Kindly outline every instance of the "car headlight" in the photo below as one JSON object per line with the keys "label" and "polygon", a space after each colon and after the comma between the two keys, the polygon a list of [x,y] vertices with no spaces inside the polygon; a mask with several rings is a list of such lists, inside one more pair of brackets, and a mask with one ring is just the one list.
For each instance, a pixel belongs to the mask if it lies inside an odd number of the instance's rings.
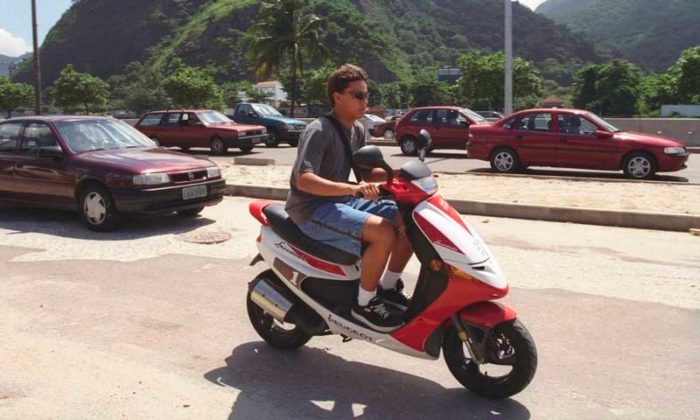
{"label": "car headlight", "polygon": [[215,166],[216,167],[208,167],[207,170],[207,178],[217,178],[221,176],[221,172],[219,167]]}
{"label": "car headlight", "polygon": [[152,185],[165,184],[170,182],[170,178],[168,174],[162,173],[152,173],[148,174],[135,175],[133,178],[133,185]]}
{"label": "car headlight", "polygon": [[668,155],[684,156],[688,154],[687,150],[683,147],[667,147],[664,149],[664,153]]}

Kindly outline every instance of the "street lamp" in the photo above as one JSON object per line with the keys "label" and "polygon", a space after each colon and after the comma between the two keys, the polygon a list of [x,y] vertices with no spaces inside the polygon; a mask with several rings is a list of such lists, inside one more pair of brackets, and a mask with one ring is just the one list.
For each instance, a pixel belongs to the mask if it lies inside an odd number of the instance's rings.
{"label": "street lamp", "polygon": [[513,107],[512,67],[512,4],[511,0],[505,0],[505,78],[504,101],[504,113],[508,115],[512,113]]}
{"label": "street lamp", "polygon": [[42,94],[41,87],[41,77],[40,62],[38,42],[37,31],[36,4],[36,0],[31,0],[32,12],[32,19],[33,41],[33,66],[35,77],[35,115],[41,115],[42,111],[42,107],[41,98]]}

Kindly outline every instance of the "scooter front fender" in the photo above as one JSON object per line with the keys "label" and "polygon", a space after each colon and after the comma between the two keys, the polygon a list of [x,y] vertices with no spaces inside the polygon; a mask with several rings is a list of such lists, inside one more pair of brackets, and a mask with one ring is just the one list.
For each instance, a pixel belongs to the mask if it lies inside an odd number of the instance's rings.
{"label": "scooter front fender", "polygon": [[460,310],[459,315],[461,319],[470,324],[488,328],[490,329],[503,322],[515,319],[517,315],[515,311],[505,304],[491,301],[482,301],[470,305]]}

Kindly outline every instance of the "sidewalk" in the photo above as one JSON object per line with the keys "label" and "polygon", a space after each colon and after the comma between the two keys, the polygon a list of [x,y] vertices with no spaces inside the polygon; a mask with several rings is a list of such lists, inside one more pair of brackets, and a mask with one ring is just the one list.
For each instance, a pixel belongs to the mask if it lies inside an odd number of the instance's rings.
{"label": "sidewalk", "polygon": [[[576,179],[542,178],[480,174],[438,174],[438,182],[441,194],[461,213],[500,217],[531,219],[665,230],[686,231],[691,228],[700,228],[700,185],[691,185],[625,181],[615,182],[593,181]],[[288,189],[291,165],[266,166],[237,165],[232,162],[220,165],[227,182],[227,194],[284,200]]]}

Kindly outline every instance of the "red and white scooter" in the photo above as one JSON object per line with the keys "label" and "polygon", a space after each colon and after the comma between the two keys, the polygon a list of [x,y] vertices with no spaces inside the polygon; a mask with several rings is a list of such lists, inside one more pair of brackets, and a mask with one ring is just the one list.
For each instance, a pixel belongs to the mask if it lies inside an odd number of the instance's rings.
{"label": "red and white scooter", "polygon": [[[537,365],[536,347],[533,340],[512,309],[494,301],[508,294],[508,285],[495,258],[476,231],[437,193],[437,184],[432,172],[422,161],[431,142],[427,132],[422,132],[418,142],[420,159],[403,165],[398,176],[389,179],[379,187],[384,193],[393,197],[404,217],[408,234],[421,267],[416,286],[408,308],[402,315],[404,325],[389,333],[377,332],[355,321],[350,314],[359,286],[359,259],[355,256],[317,242],[304,235],[288,217],[282,204],[264,201],[250,203],[250,213],[263,224],[257,242],[259,253],[251,265],[263,260],[270,268],[259,274],[250,284],[247,300],[247,309],[253,327],[264,340],[275,347],[293,349],[305,344],[313,335],[339,334],[346,340],[359,339],[405,354],[437,360],[441,347],[449,370],[463,386],[480,395],[495,398],[507,397],[522,391],[533,378]],[[353,154],[355,164],[362,167],[380,167],[393,174],[377,146],[365,146]]]}

